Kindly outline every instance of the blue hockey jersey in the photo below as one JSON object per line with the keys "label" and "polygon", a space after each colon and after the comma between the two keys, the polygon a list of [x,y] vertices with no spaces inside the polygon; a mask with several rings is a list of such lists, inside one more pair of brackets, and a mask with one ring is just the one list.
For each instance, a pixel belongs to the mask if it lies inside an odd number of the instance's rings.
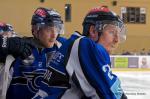
{"label": "blue hockey jersey", "polygon": [[52,48],[46,48],[42,49],[38,48],[34,48],[33,51],[32,55],[27,58],[28,59],[22,60],[19,58],[16,59],[13,65],[14,71],[13,76],[10,87],[9,88],[7,94],[7,99],[31,99],[35,94],[38,91],[39,87],[40,84],[43,78],[43,74],[44,74],[46,70],[45,70],[49,59],[50,61],[52,57],[62,44],[57,44],[62,42],[56,42]]}
{"label": "blue hockey jersey", "polygon": [[72,99],[80,99],[84,97],[84,98],[97,99],[121,99],[123,92],[120,86],[120,82],[118,78],[113,74],[112,73],[110,69],[110,60],[109,55],[103,46],[99,44],[97,44],[91,40],[87,38],[78,38],[73,45],[68,61],[67,65],[66,63],[66,68],[69,75],[69,81],[71,84],[71,88],[66,91],[62,97],[62,99],[70,99],[72,96],[73,98]]}
{"label": "blue hockey jersey", "polygon": [[78,33],[74,33],[69,40],[67,40],[65,44],[61,47],[59,51],[57,51],[53,58],[49,61],[48,68],[44,76],[44,80],[41,84],[40,90],[39,91],[34,98],[34,99],[38,99],[42,98],[47,99],[84,99],[88,98],[93,99],[121,99],[123,95],[123,92],[120,86],[120,82],[116,75],[112,74],[111,70],[110,69],[110,59],[109,55],[103,46],[99,44],[97,44],[90,39],[79,35],[74,35]]}

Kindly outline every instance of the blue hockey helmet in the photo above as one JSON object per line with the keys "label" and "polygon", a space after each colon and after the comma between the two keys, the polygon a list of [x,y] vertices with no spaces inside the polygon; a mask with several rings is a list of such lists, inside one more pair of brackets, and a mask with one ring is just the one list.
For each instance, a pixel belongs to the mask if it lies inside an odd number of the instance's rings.
{"label": "blue hockey helmet", "polygon": [[35,11],[33,16],[32,17],[31,25],[46,26],[44,25],[48,26],[55,27],[58,29],[58,34],[63,34],[64,32],[64,25],[60,15],[56,10],[51,8],[49,9],[41,7],[40,7],[35,10],[37,11]]}

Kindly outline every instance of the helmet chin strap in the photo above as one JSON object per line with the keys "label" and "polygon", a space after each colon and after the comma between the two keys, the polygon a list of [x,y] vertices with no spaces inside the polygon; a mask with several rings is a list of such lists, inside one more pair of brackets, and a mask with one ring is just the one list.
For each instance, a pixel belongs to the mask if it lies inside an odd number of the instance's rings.
{"label": "helmet chin strap", "polygon": [[96,41],[94,42],[98,43],[99,40],[101,35],[102,35],[102,31],[104,30],[98,31],[97,31],[95,27],[95,31],[99,32],[98,33],[98,37]]}
{"label": "helmet chin strap", "polygon": [[99,40],[101,35],[102,35],[102,32],[98,32],[98,37],[96,41],[94,42],[98,43]]}

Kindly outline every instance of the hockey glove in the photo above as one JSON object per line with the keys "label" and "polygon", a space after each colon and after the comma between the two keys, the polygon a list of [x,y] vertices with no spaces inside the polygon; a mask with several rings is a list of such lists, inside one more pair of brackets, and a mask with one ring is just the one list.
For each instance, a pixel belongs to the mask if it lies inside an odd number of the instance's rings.
{"label": "hockey glove", "polygon": [[15,57],[19,57],[23,59],[24,59],[31,55],[33,46],[32,42],[28,41],[30,40],[23,39],[19,37],[13,37],[9,38],[3,37],[2,40],[3,38],[2,48],[4,53],[7,54],[11,54]]}

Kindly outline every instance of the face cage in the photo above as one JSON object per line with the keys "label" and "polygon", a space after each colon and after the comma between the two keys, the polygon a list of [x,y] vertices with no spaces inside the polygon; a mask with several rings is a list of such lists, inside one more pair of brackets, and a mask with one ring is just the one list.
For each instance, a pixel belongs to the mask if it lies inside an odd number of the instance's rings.
{"label": "face cage", "polygon": [[62,23],[54,22],[50,24],[40,23],[35,25],[39,26],[38,27],[38,31],[40,28],[48,27],[47,26],[51,27],[55,27],[56,29],[56,33],[59,34],[64,34],[64,24]]}
{"label": "face cage", "polygon": [[118,21],[97,21],[95,26],[95,30],[100,33],[102,33],[103,29],[108,25],[114,25],[117,29],[118,27],[119,33],[118,31],[119,35],[118,33],[119,36],[119,39],[120,43],[125,42],[126,38],[126,29],[124,24],[122,23],[124,22]]}

